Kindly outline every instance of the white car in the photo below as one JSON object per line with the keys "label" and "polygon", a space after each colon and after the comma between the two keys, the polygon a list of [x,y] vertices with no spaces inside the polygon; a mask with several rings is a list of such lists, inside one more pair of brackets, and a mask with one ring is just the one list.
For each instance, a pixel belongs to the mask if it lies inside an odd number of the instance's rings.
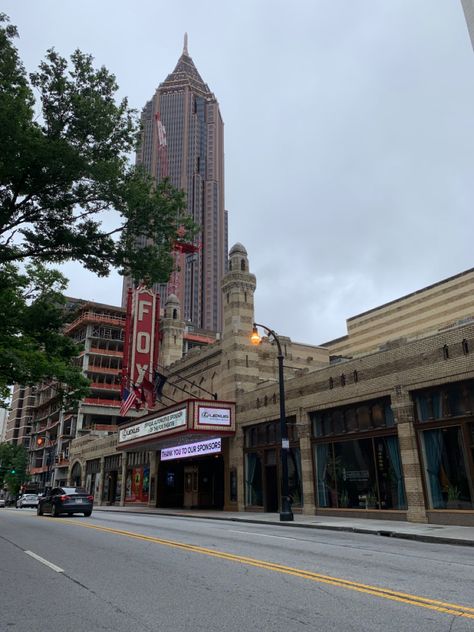
{"label": "white car", "polygon": [[5,498],[0,498],[0,507],[5,507]]}
{"label": "white car", "polygon": [[16,506],[17,508],[30,507],[36,508],[38,505],[38,495],[36,494],[23,494],[17,501]]}

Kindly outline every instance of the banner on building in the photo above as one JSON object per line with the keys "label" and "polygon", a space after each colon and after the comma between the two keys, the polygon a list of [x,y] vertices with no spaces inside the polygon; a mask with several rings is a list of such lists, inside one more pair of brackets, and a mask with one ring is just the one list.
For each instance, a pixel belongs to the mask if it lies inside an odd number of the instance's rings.
{"label": "banner on building", "polygon": [[124,350],[122,372],[122,401],[127,401],[130,397],[130,393],[134,393],[133,403],[128,407],[123,407],[125,415],[132,404],[136,404],[146,403],[148,407],[152,407],[154,400],[153,384],[155,379],[155,369],[158,363],[159,347],[159,319],[160,299],[159,294],[143,286],[128,291],[127,311],[124,340]]}

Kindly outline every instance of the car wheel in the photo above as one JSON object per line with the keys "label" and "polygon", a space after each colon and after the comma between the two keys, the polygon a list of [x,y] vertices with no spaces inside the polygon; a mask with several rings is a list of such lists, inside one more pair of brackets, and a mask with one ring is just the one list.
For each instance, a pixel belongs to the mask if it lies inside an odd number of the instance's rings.
{"label": "car wheel", "polygon": [[41,507],[38,504],[37,510],[37,514],[38,516],[42,516],[43,515],[43,511]]}
{"label": "car wheel", "polygon": [[88,512],[84,512],[84,517],[90,517],[92,512],[90,511],[86,511]]}
{"label": "car wheel", "polygon": [[51,516],[54,517],[58,517],[59,515],[56,505],[53,504],[51,508]]}

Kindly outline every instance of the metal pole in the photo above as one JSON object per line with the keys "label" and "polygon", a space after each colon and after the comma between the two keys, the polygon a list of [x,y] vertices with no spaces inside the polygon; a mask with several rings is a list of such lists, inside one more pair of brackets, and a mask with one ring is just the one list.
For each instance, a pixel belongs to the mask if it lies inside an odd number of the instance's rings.
{"label": "metal pole", "polygon": [[280,415],[280,428],[281,444],[280,448],[281,466],[281,502],[280,521],[294,521],[289,495],[288,458],[289,445],[285,406],[284,376],[283,363],[283,355],[279,339],[275,332],[263,325],[254,322],[254,327],[259,326],[272,336],[277,344],[278,352],[279,393]]}

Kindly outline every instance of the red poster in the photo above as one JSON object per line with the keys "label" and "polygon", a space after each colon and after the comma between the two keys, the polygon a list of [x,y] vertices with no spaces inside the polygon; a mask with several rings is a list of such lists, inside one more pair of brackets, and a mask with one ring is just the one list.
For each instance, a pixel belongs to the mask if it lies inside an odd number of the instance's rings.
{"label": "red poster", "polygon": [[143,468],[134,468],[132,471],[132,479],[131,486],[132,490],[131,499],[133,501],[140,501],[141,499],[142,484],[143,478]]}

